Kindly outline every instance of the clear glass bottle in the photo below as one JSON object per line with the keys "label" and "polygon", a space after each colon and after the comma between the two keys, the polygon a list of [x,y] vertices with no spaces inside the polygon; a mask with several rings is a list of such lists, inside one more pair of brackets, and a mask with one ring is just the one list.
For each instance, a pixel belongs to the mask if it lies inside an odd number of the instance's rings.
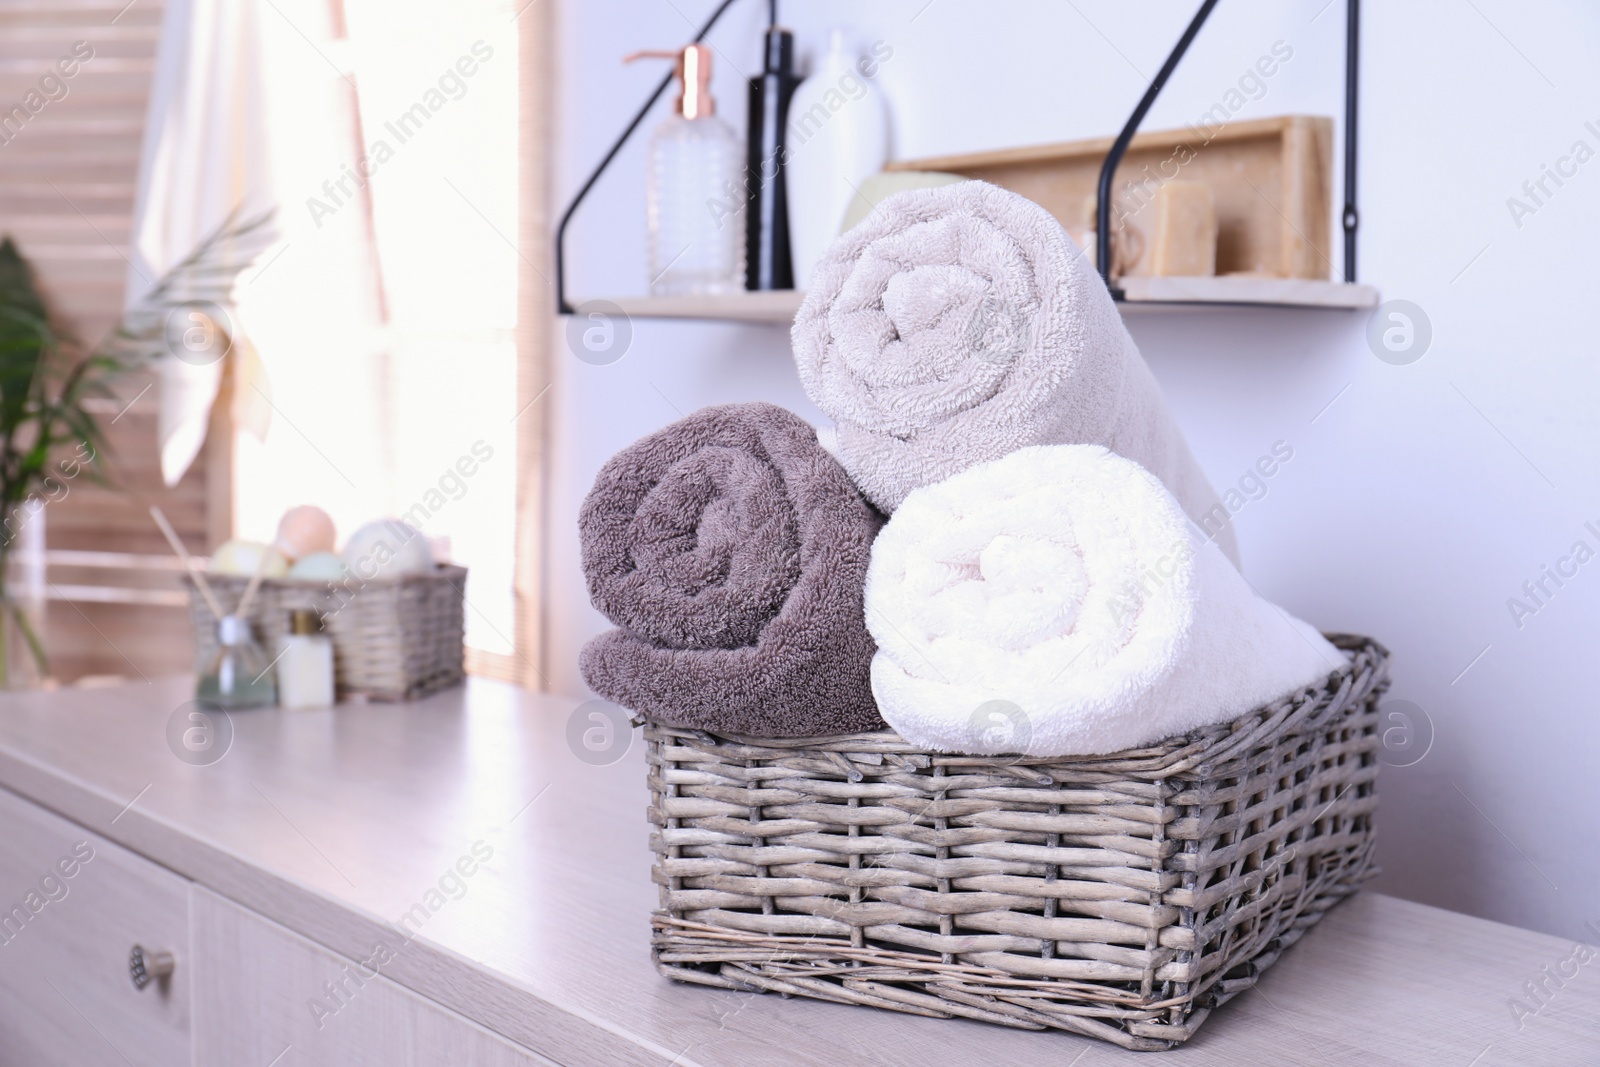
{"label": "clear glass bottle", "polygon": [[271,662],[253,636],[248,620],[238,615],[227,615],[218,621],[218,647],[209,666],[198,679],[197,700],[203,706],[230,711],[269,706],[277,702],[277,693]]}
{"label": "clear glass bottle", "polygon": [[733,292],[744,288],[744,148],[734,131],[715,114],[715,101],[710,93],[711,51],[706,45],[689,45],[680,52],[640,52],[627,58],[651,57],[674,57],[682,90],[673,113],[652,135],[648,148],[647,178],[648,262],[651,295],[688,295]]}
{"label": "clear glass bottle", "polygon": [[331,640],[322,630],[322,621],[317,612],[310,609],[295,609],[289,613],[289,630],[283,637],[277,665],[279,700],[284,708],[322,708],[332,706],[335,698],[334,652]]}

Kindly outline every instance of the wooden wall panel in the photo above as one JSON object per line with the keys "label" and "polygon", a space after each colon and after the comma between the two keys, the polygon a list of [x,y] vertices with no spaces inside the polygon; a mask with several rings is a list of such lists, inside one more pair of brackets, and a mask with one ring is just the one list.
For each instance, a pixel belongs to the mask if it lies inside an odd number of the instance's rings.
{"label": "wooden wall panel", "polygon": [[[158,0],[31,0],[0,0],[0,229],[12,236],[34,267],[54,315],[82,343],[93,344],[115,325],[121,312],[142,135],[164,5]],[[193,552],[204,553],[231,501],[208,501],[206,455],[172,491],[163,487],[157,466],[155,393],[149,375],[128,375],[98,410],[109,437],[108,464],[115,487],[102,489],[81,476],[43,512],[47,549],[157,555],[167,551],[145,508],[159,501]],[[68,682],[86,675],[155,676],[189,668],[191,640],[186,611],[167,604],[98,602],[93,587],[104,586],[111,598],[119,587],[176,590],[175,574],[130,562],[128,569],[52,565],[48,573],[44,631],[54,678]],[[25,122],[3,120],[78,42],[85,42],[94,55],[80,61],[63,98],[48,102]]]}

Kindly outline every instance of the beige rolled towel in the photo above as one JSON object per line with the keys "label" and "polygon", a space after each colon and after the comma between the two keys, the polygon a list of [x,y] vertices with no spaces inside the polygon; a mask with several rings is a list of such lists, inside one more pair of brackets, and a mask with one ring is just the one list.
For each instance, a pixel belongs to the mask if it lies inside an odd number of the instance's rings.
{"label": "beige rolled towel", "polygon": [[1237,565],[1237,546],[1225,507],[1197,464],[1095,268],[1050,214],[1026,198],[985,183],[974,181],[892,195],[832,245],[817,266],[791,334],[800,380],[811,400],[838,424],[830,446],[870,501],[891,513],[911,490],[1034,444],[1098,444],[1140,464],[1165,483],[1185,510]]}

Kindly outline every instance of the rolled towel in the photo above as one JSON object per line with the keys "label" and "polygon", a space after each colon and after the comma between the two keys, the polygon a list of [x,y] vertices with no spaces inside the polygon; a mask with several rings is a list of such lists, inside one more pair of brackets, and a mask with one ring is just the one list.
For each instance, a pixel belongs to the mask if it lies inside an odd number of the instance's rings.
{"label": "rolled towel", "polygon": [[893,194],[831,246],[818,264],[791,333],[801,382],[812,401],[837,422],[837,454],[866,496],[887,513],[897,508],[911,490],[1023,447],[1044,444],[1100,444],[1139,463],[1162,480],[1236,564],[1238,556],[1228,512],[1200,470],[1094,266],[1046,210],[1018,195],[979,181]]}
{"label": "rolled towel", "polygon": [[871,675],[881,715],[909,742],[941,751],[1047,756],[1115,753],[1228,720],[1324,679],[1348,659],[1311,627],[1256,595],[1234,567],[1188,523],[1172,494],[1149,471],[1101,446],[1033,446],[909,493],[874,544],[865,597],[868,625],[879,646]]}
{"label": "rolled towel", "polygon": [[708,407],[622,450],[603,467],[579,514],[582,561],[592,601],[618,628],[590,641],[579,658],[582,675],[593,691],[660,724],[765,737],[820,736],[884,728],[870,695],[869,672],[874,646],[863,622],[862,595],[871,544],[882,522],[835,459],[819,446],[813,428],[790,412],[765,403]]}

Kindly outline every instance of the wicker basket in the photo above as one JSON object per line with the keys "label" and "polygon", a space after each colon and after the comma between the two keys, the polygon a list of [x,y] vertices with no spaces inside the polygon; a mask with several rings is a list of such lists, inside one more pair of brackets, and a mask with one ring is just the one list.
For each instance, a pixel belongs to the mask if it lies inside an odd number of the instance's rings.
{"label": "wicker basket", "polygon": [[1324,688],[1155,746],[1098,758],[953,757],[916,750],[891,732],[791,741],[722,737],[676,728],[646,726],[660,909],[654,915],[653,955],[661,972],[672,979],[732,989],[775,992],[939,1017],[959,1016],[1027,1029],[1059,1028],[1138,1050],[1168,1049],[1192,1036],[1212,1008],[1245,990],[1328,909],[1372,874],[1379,696],[1386,687],[1387,651],[1366,637],[1329,635],[1352,659]]}
{"label": "wicker basket", "polygon": [[[463,656],[465,567],[439,564],[433,572],[334,586],[325,581],[263,580],[249,614],[254,633],[265,649],[274,650],[287,630],[290,610],[310,607],[323,615],[324,628],[333,642],[337,695],[383,701],[410,700],[459,683],[464,677]],[[204,670],[217,650],[215,617],[186,574],[190,589],[190,609],[196,637],[196,671]],[[237,605],[249,581],[245,577],[207,575],[207,580],[225,610]]]}

